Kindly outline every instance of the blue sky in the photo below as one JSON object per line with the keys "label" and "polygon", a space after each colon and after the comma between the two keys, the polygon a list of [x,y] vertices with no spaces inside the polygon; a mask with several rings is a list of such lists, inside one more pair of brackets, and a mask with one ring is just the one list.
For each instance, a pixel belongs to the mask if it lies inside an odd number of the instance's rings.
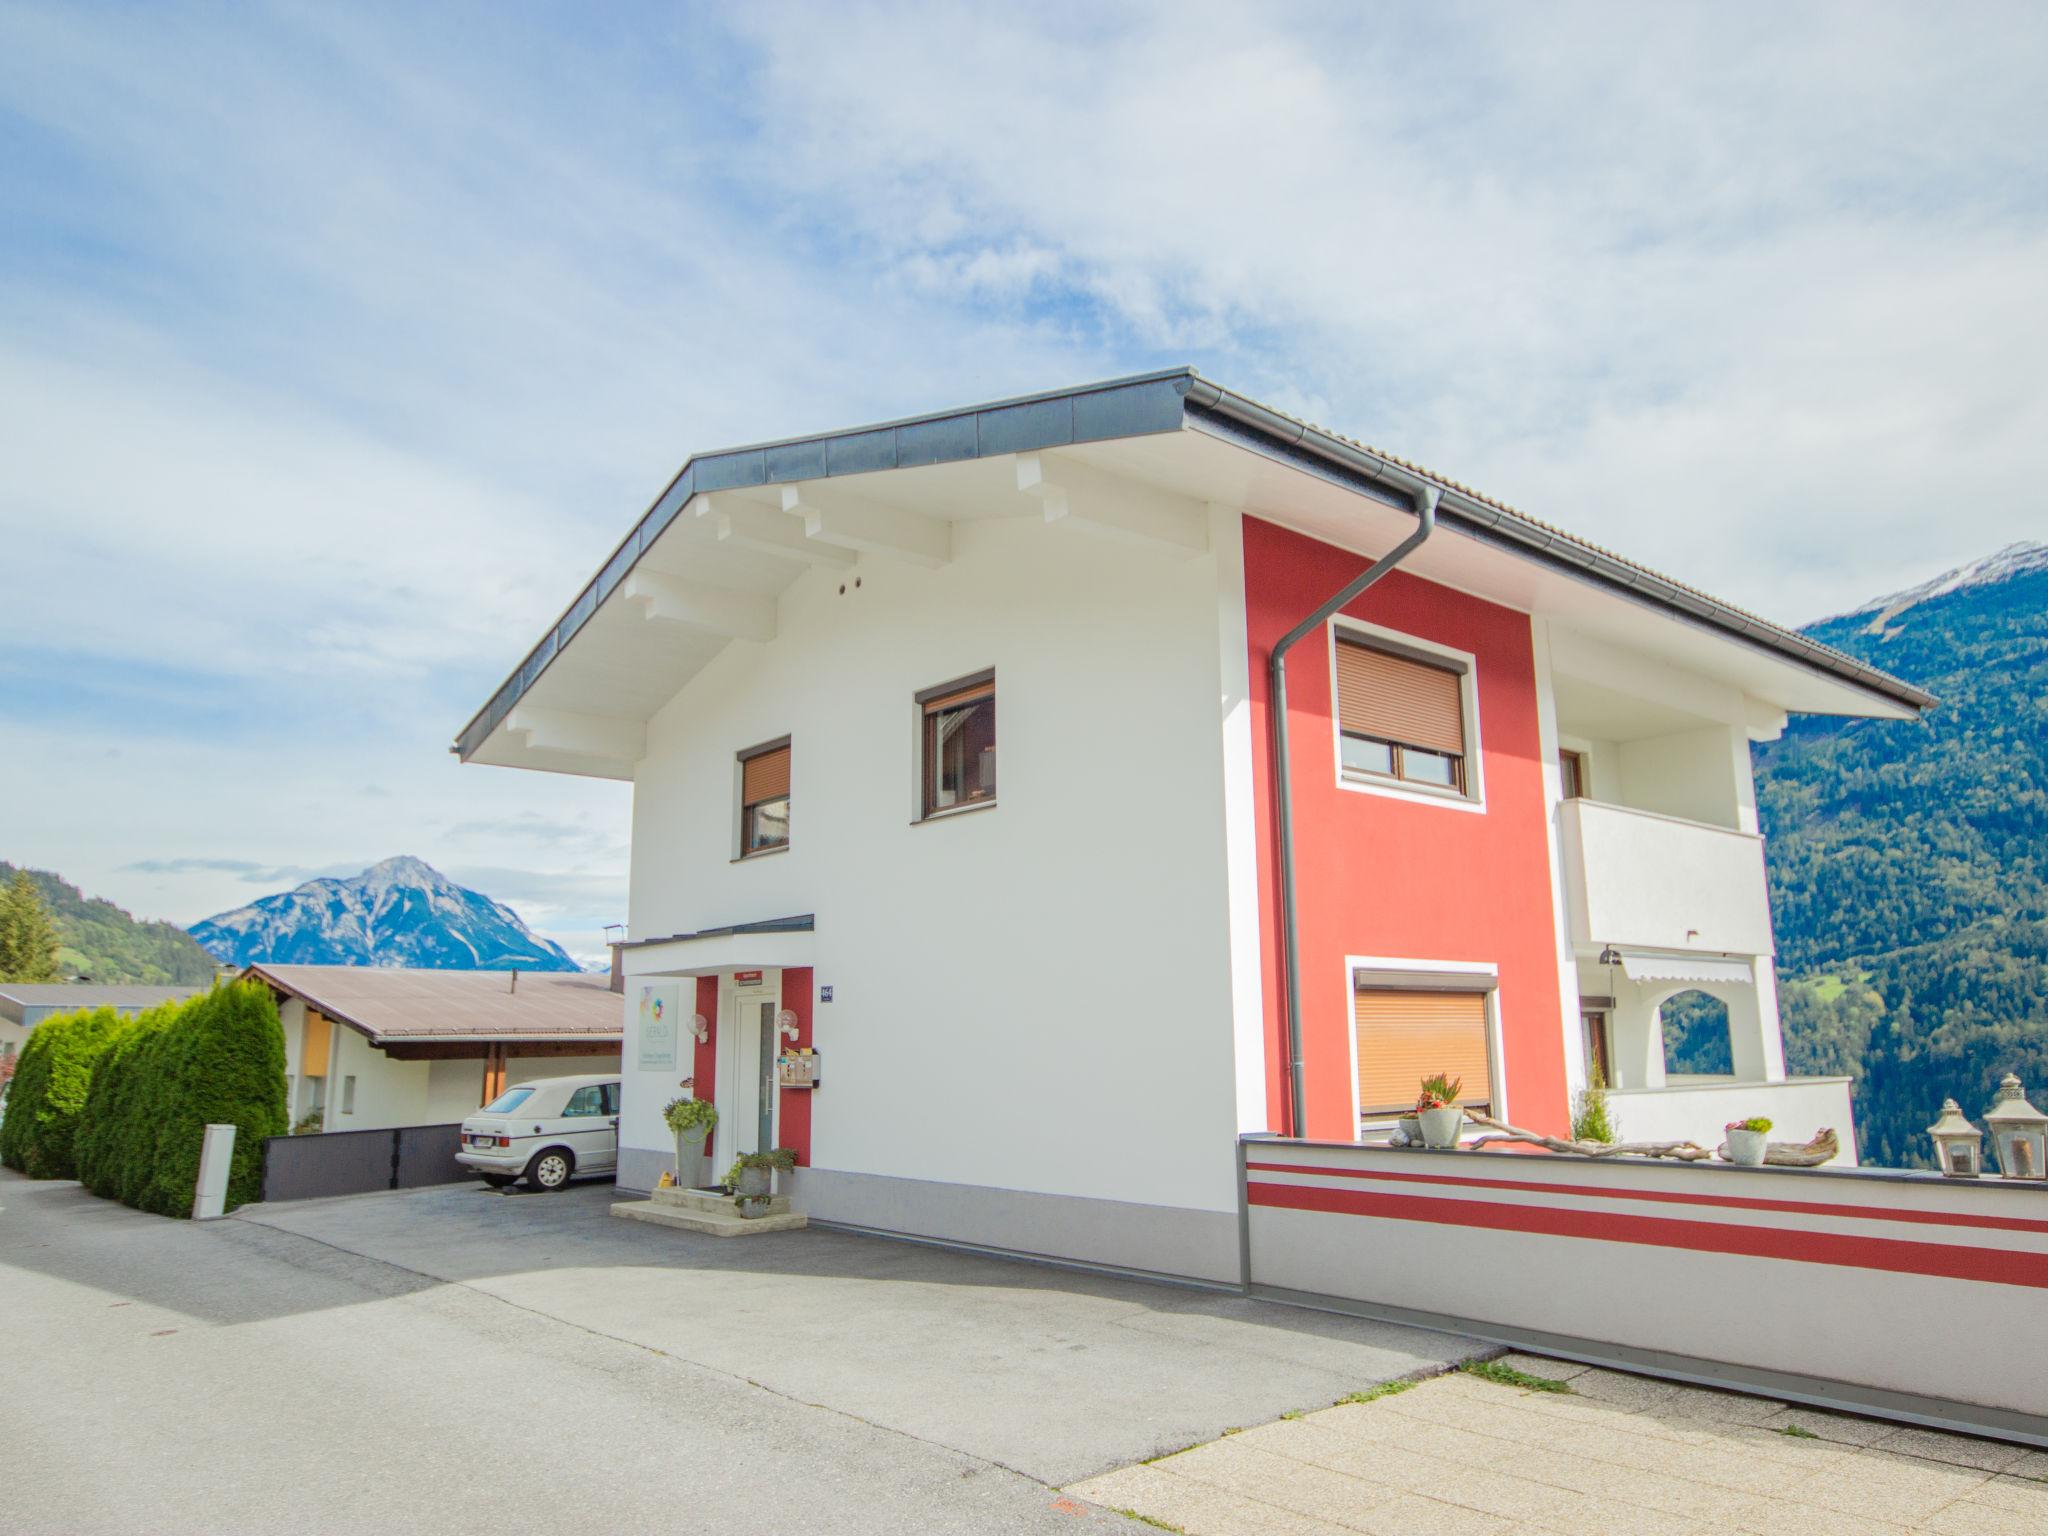
{"label": "blue sky", "polygon": [[1177,363],[1411,457],[1777,618],[1803,622],[2041,530],[2048,438],[2047,14],[2038,7],[1406,7],[1036,6],[24,6],[0,4],[0,856],[51,868],[144,914],[191,921],[302,876],[410,851],[504,900],[584,954],[624,909],[625,787],[452,765],[446,743],[689,452]]}

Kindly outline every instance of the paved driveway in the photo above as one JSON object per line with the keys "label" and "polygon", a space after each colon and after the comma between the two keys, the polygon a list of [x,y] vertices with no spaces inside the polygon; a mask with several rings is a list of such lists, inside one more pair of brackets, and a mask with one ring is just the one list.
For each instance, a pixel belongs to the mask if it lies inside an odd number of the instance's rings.
{"label": "paved driveway", "polygon": [[510,1197],[468,1186],[277,1207],[202,1226],[144,1216],[60,1185],[0,1174],[0,1315],[7,1317],[7,1528],[25,1531],[525,1531],[992,1532],[1130,1528],[1056,1492],[1063,1485],[1479,1351],[1472,1341],[1175,1288],[816,1230],[741,1240],[708,1239],[609,1218],[609,1187]]}

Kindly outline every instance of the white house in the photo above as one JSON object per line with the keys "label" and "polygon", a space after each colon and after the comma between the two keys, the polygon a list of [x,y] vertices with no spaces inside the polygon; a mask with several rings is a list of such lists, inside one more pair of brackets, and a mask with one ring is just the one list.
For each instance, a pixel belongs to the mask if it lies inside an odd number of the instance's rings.
{"label": "white house", "polygon": [[[1789,1137],[1850,1124],[1845,1080],[1788,1080],[1778,1030],[1769,911],[1748,752],[1796,712],[1909,718],[1932,701],[1911,686],[1454,484],[1178,370],[691,459],[455,744],[464,761],[615,778],[635,785],[620,1183],[649,1188],[672,1156],[659,1110],[686,1076],[720,1105],[719,1155],[776,1143],[798,1152],[794,1194],[811,1219],[1181,1276],[1237,1274],[1237,1137],[1251,1131],[1350,1141],[1382,1137],[1429,1071],[1462,1075],[1466,1101],[1541,1131],[1563,1131],[1592,1061],[1605,1060],[1625,1132],[1712,1136],[1734,1115],[1770,1114]],[[1728,1005],[1730,1072],[1684,1080],[1666,1070],[1657,1007],[1680,989],[1705,989]],[[1287,704],[1273,710],[1276,648]]]}

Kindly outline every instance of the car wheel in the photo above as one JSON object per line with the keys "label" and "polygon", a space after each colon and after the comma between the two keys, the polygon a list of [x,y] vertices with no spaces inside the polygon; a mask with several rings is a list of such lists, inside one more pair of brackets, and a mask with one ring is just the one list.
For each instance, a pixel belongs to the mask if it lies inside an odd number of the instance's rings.
{"label": "car wheel", "polygon": [[537,1155],[527,1170],[527,1178],[535,1188],[547,1191],[559,1190],[565,1187],[573,1171],[573,1156],[568,1151],[557,1148],[547,1150]]}
{"label": "car wheel", "polygon": [[484,1183],[488,1186],[495,1189],[501,1189],[511,1185],[515,1182],[515,1175],[489,1173],[480,1175]]}

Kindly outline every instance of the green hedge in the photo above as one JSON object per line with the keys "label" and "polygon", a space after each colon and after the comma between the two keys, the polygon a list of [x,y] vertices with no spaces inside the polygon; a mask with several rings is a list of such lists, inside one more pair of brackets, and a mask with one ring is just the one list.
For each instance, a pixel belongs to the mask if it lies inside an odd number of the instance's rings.
{"label": "green hedge", "polygon": [[[64,1171],[40,1176],[77,1176],[95,1193],[155,1213],[186,1218],[192,1210],[205,1124],[230,1122],[238,1127],[227,1193],[227,1209],[261,1198],[263,1139],[287,1133],[284,1042],[274,998],[262,983],[237,983],[124,1020],[110,1017],[100,1041],[96,1066],[71,1118]],[[15,1106],[11,1104],[6,1125],[12,1127]]]}
{"label": "green hedge", "polygon": [[35,1026],[24,1045],[8,1093],[7,1112],[0,1124],[0,1162],[36,1178],[58,1179],[76,1176],[75,1135],[99,1060],[126,1022],[110,1008],[53,1015]]}

